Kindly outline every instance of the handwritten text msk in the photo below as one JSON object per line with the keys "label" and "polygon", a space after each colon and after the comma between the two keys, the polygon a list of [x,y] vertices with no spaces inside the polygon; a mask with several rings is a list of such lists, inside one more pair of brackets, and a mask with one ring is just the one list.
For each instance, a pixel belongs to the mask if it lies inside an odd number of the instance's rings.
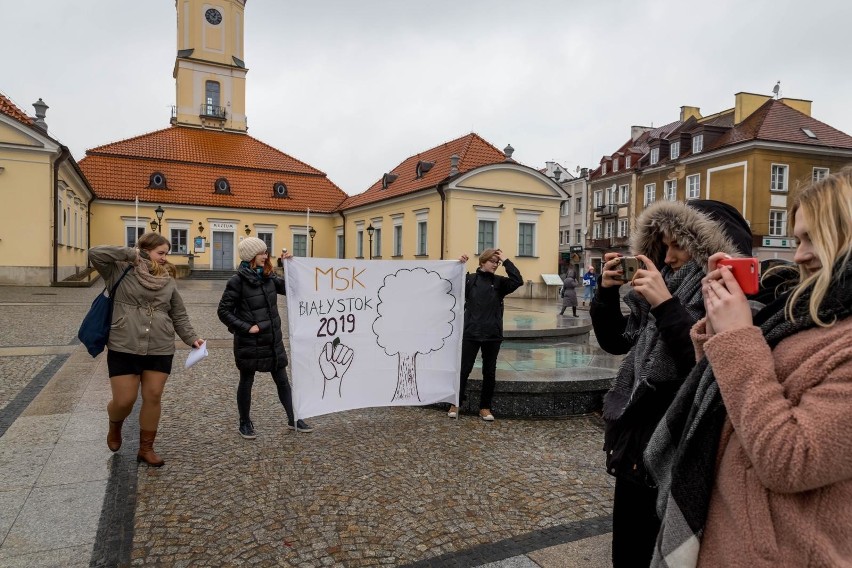
{"label": "handwritten text msk", "polygon": [[365,285],[358,278],[363,275],[366,269],[361,269],[341,267],[336,269],[330,267],[326,270],[317,267],[314,269],[315,291],[344,291],[356,288],[356,285],[366,289]]}

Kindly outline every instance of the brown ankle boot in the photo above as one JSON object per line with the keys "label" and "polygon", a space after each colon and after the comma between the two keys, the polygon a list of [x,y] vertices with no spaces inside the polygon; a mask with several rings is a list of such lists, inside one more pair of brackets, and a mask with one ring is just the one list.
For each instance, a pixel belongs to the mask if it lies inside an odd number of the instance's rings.
{"label": "brown ankle boot", "polygon": [[164,465],[164,461],[154,452],[153,445],[157,431],[140,430],[140,443],[137,458],[137,462],[144,462],[153,467],[161,467]]}
{"label": "brown ankle boot", "polygon": [[113,453],[119,450],[122,444],[122,435],[121,431],[124,420],[115,421],[109,420],[109,429],[107,437],[107,446]]}

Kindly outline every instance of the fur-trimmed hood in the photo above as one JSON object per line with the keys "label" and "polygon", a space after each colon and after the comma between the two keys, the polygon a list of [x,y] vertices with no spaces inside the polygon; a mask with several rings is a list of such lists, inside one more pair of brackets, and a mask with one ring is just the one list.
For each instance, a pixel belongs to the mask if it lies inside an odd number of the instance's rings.
{"label": "fur-trimmed hood", "polygon": [[650,258],[658,268],[662,267],[667,249],[662,241],[664,235],[668,235],[690,254],[692,258],[701,266],[706,266],[709,256],[717,252],[725,252],[736,257],[751,255],[752,236],[748,225],[736,209],[725,203],[709,200],[691,200],[688,204],[683,202],[659,201],[648,206],[638,217],[635,231],[631,234],[630,247],[633,254],[642,254]]}

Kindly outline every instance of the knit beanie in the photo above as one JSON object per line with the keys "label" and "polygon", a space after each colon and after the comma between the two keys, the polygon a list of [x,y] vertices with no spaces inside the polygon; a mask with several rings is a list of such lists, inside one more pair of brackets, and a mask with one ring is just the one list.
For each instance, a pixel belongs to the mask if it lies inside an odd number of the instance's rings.
{"label": "knit beanie", "polygon": [[255,237],[246,237],[238,243],[238,250],[240,258],[243,261],[249,262],[257,256],[267,250],[267,244],[262,240]]}

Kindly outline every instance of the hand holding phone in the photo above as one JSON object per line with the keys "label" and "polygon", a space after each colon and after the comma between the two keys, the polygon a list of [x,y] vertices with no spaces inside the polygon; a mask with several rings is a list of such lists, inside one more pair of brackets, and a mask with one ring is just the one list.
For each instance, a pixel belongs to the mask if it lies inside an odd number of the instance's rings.
{"label": "hand holding phone", "polygon": [[635,257],[620,257],[620,268],[622,272],[620,277],[623,282],[631,282],[636,275],[636,272],[643,267],[642,263]]}
{"label": "hand holding phone", "polygon": [[735,279],[745,295],[749,295],[756,294],[759,289],[760,267],[758,259],[754,258],[724,258],[717,261],[717,267],[723,265],[729,267]]}

